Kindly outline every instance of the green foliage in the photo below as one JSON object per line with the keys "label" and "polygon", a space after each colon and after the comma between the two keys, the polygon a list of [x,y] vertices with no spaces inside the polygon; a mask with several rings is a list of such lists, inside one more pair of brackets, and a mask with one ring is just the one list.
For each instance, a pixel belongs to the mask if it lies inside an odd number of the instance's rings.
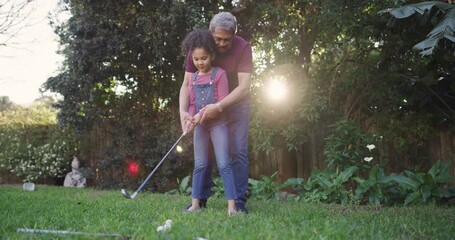
{"label": "green foliage", "polygon": [[217,197],[224,197],[225,195],[224,186],[222,180],[223,179],[219,176],[213,178],[213,185],[211,190],[212,196]]}
{"label": "green foliage", "polygon": [[62,48],[61,53],[67,59],[59,75],[48,78],[43,88],[60,94],[65,98],[57,105],[61,110],[59,118],[62,123],[75,129],[79,132],[89,132],[95,123],[101,125],[106,122],[116,122],[123,125],[127,118],[140,122],[145,122],[152,118],[157,118],[156,113],[171,109],[177,114],[179,88],[183,77],[183,66],[185,59],[181,54],[179,47],[186,33],[195,27],[206,27],[213,10],[220,6],[207,1],[171,1],[157,2],[114,0],[95,2],[88,0],[67,0],[65,5],[71,16],[67,22],[54,26],[59,37]]}
{"label": "green foliage", "polygon": [[453,192],[447,189],[447,185],[452,181],[453,177],[449,172],[449,164],[437,161],[427,173],[414,173],[410,171],[405,171],[400,174],[393,174],[389,176],[389,180],[393,180],[401,187],[407,190],[406,197],[403,204],[407,205],[413,203],[431,203],[440,202],[443,198],[447,198],[455,196]]}
{"label": "green foliage", "polygon": [[279,199],[279,195],[278,191],[279,189],[279,185],[274,178],[277,174],[277,172],[276,172],[270,176],[263,176],[258,180],[249,178],[251,179],[248,180],[249,186],[249,193],[252,198],[255,198],[263,200],[272,199]]}
{"label": "green foliage", "polygon": [[304,186],[305,180],[302,178],[290,178],[288,179],[280,185],[280,189],[281,188],[291,187],[292,191],[298,193],[302,192],[304,190]]}
{"label": "green foliage", "polygon": [[314,174],[309,178],[305,187],[305,191],[303,194],[303,200],[307,202],[327,202],[332,203],[332,202],[345,204],[349,203],[352,199],[351,192],[353,187],[348,187],[351,178],[357,170],[357,167],[351,166],[342,171],[338,173],[327,171]]}
{"label": "green foliage", "polygon": [[190,179],[191,175],[187,175],[180,181],[178,177],[177,180],[178,187],[177,189],[173,189],[167,192],[167,194],[171,194],[186,195],[190,195],[192,191],[192,189]]}
{"label": "green foliage", "polygon": [[[431,22],[431,24],[436,26],[427,34],[427,38],[414,46],[413,48],[419,51],[422,56],[432,55],[435,51],[435,48],[439,45],[440,47],[445,49],[450,48],[450,45],[438,44],[441,40],[445,39],[455,44],[455,22],[455,7],[453,4],[437,1],[427,1],[419,3],[406,5],[392,10],[381,11],[382,13],[389,12],[394,17],[398,19],[408,18],[412,16],[419,16],[421,22]],[[452,47],[452,52],[454,52],[455,48]]]}
{"label": "green foliage", "polygon": [[68,171],[71,160],[75,152],[75,144],[72,132],[68,129],[63,129],[56,124],[57,111],[43,105],[34,105],[28,108],[16,107],[0,112],[0,168],[14,174],[25,182],[36,182],[46,177],[62,177],[64,173]]}
{"label": "green foliage", "polygon": [[[289,192],[289,188],[291,189],[290,193],[287,193],[285,198],[286,200],[291,199],[295,201],[300,201],[301,197],[301,194],[302,196],[304,192],[305,180],[302,178],[290,178],[286,180],[286,181],[279,185],[279,189],[284,191]],[[283,197],[280,198],[283,199]]]}
{"label": "green foliage", "polygon": [[[411,171],[405,171],[399,174],[386,174],[383,166],[376,164],[368,170],[369,174],[367,177],[362,177],[357,166],[349,166],[340,172],[329,171],[315,172],[305,181],[301,178],[291,178],[279,185],[275,179],[277,172],[270,176],[263,176],[259,179],[249,179],[249,183],[248,192],[251,199],[270,200],[282,200],[280,190],[291,188],[291,192],[288,196],[288,199],[310,203],[334,203],[349,204],[354,203],[358,204],[385,205],[392,205],[401,204],[408,205],[414,203],[440,203],[444,200],[455,196],[455,189],[447,187],[454,178],[449,172],[449,164],[443,163],[437,161],[427,173],[414,173]],[[186,176],[181,182],[177,179],[179,187],[168,192],[172,194],[187,195],[191,193],[191,188],[189,185],[189,180],[190,176]],[[222,180],[219,176],[214,179],[212,190],[212,197],[224,197],[224,192]]]}
{"label": "green foliage", "polygon": [[352,179],[358,183],[358,185],[355,192],[354,201],[360,201],[360,203],[364,202],[366,198],[369,204],[378,205],[391,203],[395,203],[399,201],[405,193],[404,189],[402,189],[391,182],[390,176],[384,173],[384,168],[378,165],[374,165],[374,166],[371,170],[367,179],[364,179],[360,177],[355,177]]}
{"label": "green foliage", "polygon": [[[355,166],[362,170],[369,170],[370,166],[369,161],[379,162],[381,157],[376,149],[377,141],[374,137],[371,137],[364,133],[351,121],[342,120],[333,125],[333,130],[331,135],[326,138],[326,143],[324,151],[324,155],[326,156],[327,167],[330,169],[344,169],[351,166]],[[371,150],[367,147],[371,146]],[[374,160],[369,160],[370,157]]]}

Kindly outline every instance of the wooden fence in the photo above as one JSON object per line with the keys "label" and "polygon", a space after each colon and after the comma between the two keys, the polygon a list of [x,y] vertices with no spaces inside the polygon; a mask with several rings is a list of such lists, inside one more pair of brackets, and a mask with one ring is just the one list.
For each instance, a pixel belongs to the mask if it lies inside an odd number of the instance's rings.
{"label": "wooden fence", "polygon": [[[325,165],[325,161],[323,153],[324,143],[324,138],[322,134],[316,134],[305,144],[297,151],[288,151],[287,148],[279,148],[267,154],[263,152],[255,152],[250,154],[250,177],[256,179],[262,176],[270,176],[276,172],[278,173],[276,177],[278,182],[282,182],[290,178],[308,178],[314,169],[323,169]],[[429,161],[424,164],[423,168],[427,170],[432,165],[439,160],[450,163],[450,173],[455,176],[455,133],[447,130],[443,131],[435,132],[424,146],[424,151],[421,153],[428,156]],[[403,170],[398,167],[403,160],[402,156],[390,155],[390,164],[395,167],[392,169],[399,170]],[[406,159],[408,165],[413,163],[411,159]]]}

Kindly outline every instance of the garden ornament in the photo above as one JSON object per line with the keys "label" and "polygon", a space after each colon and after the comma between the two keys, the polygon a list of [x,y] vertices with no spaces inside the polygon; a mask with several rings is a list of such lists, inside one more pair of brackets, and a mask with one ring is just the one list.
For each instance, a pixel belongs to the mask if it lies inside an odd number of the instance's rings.
{"label": "garden ornament", "polygon": [[79,168],[80,163],[76,156],[75,158],[74,156],[72,163],[71,162],[72,171],[67,174],[64,181],[64,186],[67,187],[75,187],[82,188],[86,186],[86,178],[83,177],[81,172],[80,171],[80,166]]}

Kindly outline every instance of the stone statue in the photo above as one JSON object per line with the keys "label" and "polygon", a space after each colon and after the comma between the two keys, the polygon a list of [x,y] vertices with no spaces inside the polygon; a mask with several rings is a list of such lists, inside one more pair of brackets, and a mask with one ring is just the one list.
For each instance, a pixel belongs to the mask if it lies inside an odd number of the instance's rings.
{"label": "stone statue", "polygon": [[67,174],[64,181],[64,187],[73,187],[84,188],[86,185],[86,178],[83,177],[81,171],[80,173],[79,164],[79,159],[78,161],[77,157],[74,157],[71,164],[72,170],[72,171]]}

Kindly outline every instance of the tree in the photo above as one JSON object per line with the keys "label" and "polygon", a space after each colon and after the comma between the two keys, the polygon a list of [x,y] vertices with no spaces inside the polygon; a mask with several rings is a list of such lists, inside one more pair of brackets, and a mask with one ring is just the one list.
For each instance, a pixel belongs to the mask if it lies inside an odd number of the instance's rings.
{"label": "tree", "polygon": [[[267,1],[257,4],[257,8],[247,7],[244,11],[251,11],[247,15],[251,17],[249,22],[253,33],[253,41],[258,41],[255,48],[262,69],[270,69],[254,80],[262,83],[270,76],[278,72],[274,69],[285,64],[292,64],[297,74],[288,73],[288,84],[294,97],[299,96],[296,105],[287,104],[279,109],[271,110],[271,106],[260,107],[263,102],[257,101],[252,130],[256,145],[263,151],[283,146],[298,150],[313,133],[329,134],[331,130],[326,128],[337,122],[351,119],[362,129],[383,137],[386,158],[391,156],[390,163],[399,169],[411,163],[425,166],[424,143],[435,129],[454,126],[453,56],[452,52],[444,49],[451,49],[450,41],[441,42],[440,55],[423,59],[411,48],[419,42],[434,28],[433,20],[448,19],[451,13],[447,12],[445,19],[442,15],[430,15],[436,17],[426,24],[412,19],[408,21],[395,21],[395,28],[387,24],[391,17],[378,13],[385,9],[401,7],[396,1],[348,1]],[[262,85],[257,83],[256,95],[259,99]],[[307,68],[308,78],[303,72]],[[394,156],[387,155],[390,151]]]}
{"label": "tree", "polygon": [[[103,149],[99,156],[107,167],[120,168],[127,157],[139,159],[148,167],[156,161],[151,156],[160,156],[178,133],[178,92],[183,74],[184,57],[180,55],[179,47],[183,38],[192,28],[208,26],[208,20],[219,10],[232,11],[238,20],[239,29],[238,33],[254,45],[256,68],[253,87],[254,111],[251,130],[255,145],[261,150],[267,151],[283,147],[299,151],[308,140],[317,137],[322,147],[325,139],[333,130],[329,126],[346,120],[354,122],[360,130],[383,137],[387,151],[398,152],[392,162],[402,163],[407,159],[424,159],[422,145],[434,129],[453,125],[453,86],[453,70],[449,62],[438,57],[422,58],[412,48],[435,26],[427,25],[417,26],[411,22],[397,21],[395,27],[388,26],[389,16],[378,13],[385,9],[401,7],[397,1],[288,0],[252,1],[120,1],[66,0],[66,4],[72,15],[68,22],[55,28],[61,39],[62,53],[67,59],[60,74],[48,79],[44,88],[63,95],[63,100],[58,103],[60,123],[74,128],[82,135],[99,128],[108,133],[104,138],[111,141],[108,149]],[[263,87],[271,76],[280,76],[289,89],[290,101],[274,108],[266,101]]]}
{"label": "tree", "polygon": [[[64,99],[56,105],[60,109],[59,122],[76,130],[82,140],[87,139],[93,129],[101,129],[106,133],[103,138],[112,140],[100,155],[89,157],[103,159],[93,164],[93,168],[118,171],[128,159],[139,159],[141,165],[150,166],[167,150],[169,144],[180,130],[178,118],[178,93],[183,75],[184,56],[180,54],[180,45],[186,33],[195,27],[208,27],[207,21],[214,7],[210,1],[143,1],[112,0],[104,1],[78,0],[67,0],[66,5],[72,16],[65,24],[56,27],[56,31],[59,35],[62,47],[61,53],[67,58],[61,73],[48,79],[44,85],[45,89],[62,95]],[[123,179],[106,176],[103,185],[122,184]],[[173,167],[189,163],[179,161]]]}
{"label": "tree", "polygon": [[10,108],[14,105],[12,101],[11,102],[8,96],[1,96],[0,99],[0,112],[4,111]]}
{"label": "tree", "polygon": [[[391,14],[394,18],[399,19],[408,18],[412,16],[416,17],[419,20],[415,23],[422,24],[430,24],[435,27],[427,34],[427,38],[414,46],[415,49],[420,51],[421,55],[425,56],[433,54],[437,45],[440,45],[441,51],[448,52],[453,54],[455,50],[455,4],[447,3],[436,1],[429,1],[420,3],[407,5],[391,10],[381,11],[384,13],[386,12]],[[393,21],[391,21],[391,25],[393,25]]]}
{"label": "tree", "polygon": [[34,0],[1,0],[0,3],[0,48],[16,43],[12,42],[14,38],[21,30],[27,26],[27,22],[26,21],[29,15],[34,9],[29,5]]}

